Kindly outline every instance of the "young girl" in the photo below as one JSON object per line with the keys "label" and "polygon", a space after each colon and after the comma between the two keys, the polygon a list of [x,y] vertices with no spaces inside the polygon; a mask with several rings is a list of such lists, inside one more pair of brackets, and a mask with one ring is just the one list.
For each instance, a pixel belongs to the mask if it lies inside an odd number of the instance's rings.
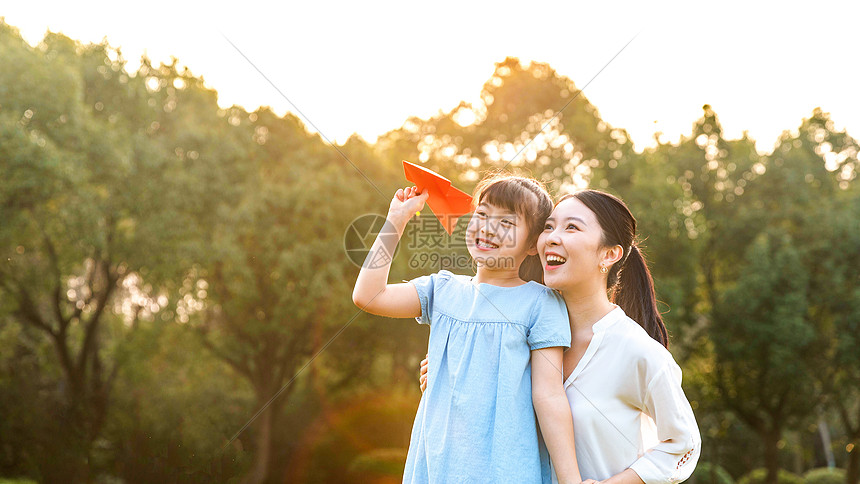
{"label": "young girl", "polygon": [[478,265],[475,278],[444,271],[400,284],[387,284],[390,262],[380,267],[373,256],[382,250],[391,255],[411,216],[423,207],[429,193],[418,194],[415,187],[398,190],[391,202],[386,223],[358,276],[353,295],[355,304],[369,313],[397,318],[416,317],[420,323],[430,325],[429,353],[433,377],[421,399],[412,432],[403,483],[467,483],[492,482],[539,483],[551,480],[549,462],[541,448],[534,415],[541,424],[542,436],[554,464],[559,482],[577,484],[581,481],[576,462],[572,422],[561,374],[563,351],[570,343],[570,327],[562,298],[526,274],[541,274],[535,243],[552,208],[551,196],[535,180],[510,176],[495,176],[479,183],[474,199],[477,206],[465,231],[468,251]]}

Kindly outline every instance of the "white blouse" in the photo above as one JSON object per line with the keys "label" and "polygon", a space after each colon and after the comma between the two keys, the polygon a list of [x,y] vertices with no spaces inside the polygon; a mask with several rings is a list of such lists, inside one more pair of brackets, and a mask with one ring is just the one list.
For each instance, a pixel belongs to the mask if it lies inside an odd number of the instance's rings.
{"label": "white blouse", "polygon": [[[593,325],[594,336],[585,353],[565,383],[565,388],[573,416],[576,453],[582,479],[604,480],[629,468],[633,469],[646,484],[668,484],[683,481],[691,475],[701,452],[701,438],[693,412],[681,386],[681,371],[669,351],[651,337],[618,306]],[[553,484],[557,483],[554,471]]]}

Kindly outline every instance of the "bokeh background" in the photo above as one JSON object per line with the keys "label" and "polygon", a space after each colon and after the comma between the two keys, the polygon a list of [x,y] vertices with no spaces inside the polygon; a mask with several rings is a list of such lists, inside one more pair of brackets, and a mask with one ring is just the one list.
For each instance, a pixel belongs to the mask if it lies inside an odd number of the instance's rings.
{"label": "bokeh background", "polygon": [[[860,195],[856,111],[857,46],[843,28],[857,20],[835,6],[808,11],[771,6],[757,17],[715,6],[677,24],[661,10],[617,11],[615,32],[577,39],[592,17],[543,13],[550,41],[514,25],[518,13],[499,6],[490,13],[447,11],[423,22],[402,18],[389,34],[367,33],[392,50],[373,60],[348,48],[359,18],[330,12],[339,23],[297,40],[289,36],[302,17],[285,15],[283,31],[263,20],[256,33],[281,49],[281,62],[314,51],[316,38],[338,38],[347,53],[326,62],[344,66],[337,76],[293,60],[295,76],[323,87],[323,102],[278,74],[273,61],[240,27],[226,25],[197,38],[203,52],[231,60],[238,87],[197,70],[175,58],[128,53],[106,37],[117,25],[96,21],[81,35],[18,29],[11,14],[0,26],[0,474],[10,482],[127,483],[211,482],[398,483],[418,399],[417,368],[426,348],[427,330],[411,321],[380,318],[358,312],[349,298],[358,269],[343,250],[351,222],[366,214],[384,213],[395,189],[405,184],[400,161],[409,160],[440,172],[468,192],[485,171],[502,167],[542,179],[555,194],[590,185],[620,195],[637,215],[672,345],[705,441],[696,483],[857,484],[860,469]],[[478,64],[479,80],[437,63],[428,27],[438,16],[451,22],[437,27],[439,36],[462,30],[457,58]],[[169,53],[171,35],[196,23],[140,14],[152,43],[169,54],[182,55],[182,41]],[[392,281],[446,268],[442,257],[423,265],[409,264],[424,247],[403,246],[394,261]],[[585,64],[552,52],[519,54],[517,40],[555,43]],[[407,90],[338,97],[362,78]],[[669,38],[678,47],[643,62],[643,47],[654,38]],[[498,18],[495,37],[477,37],[469,26]],[[724,130],[717,108],[728,105],[733,128]],[[754,45],[750,40],[776,25],[779,35]],[[641,87],[656,77],[667,91],[646,93]],[[425,80],[465,77],[470,87]],[[431,99],[432,108],[406,104],[406,98]],[[423,35],[420,49],[407,45],[410,32]],[[637,32],[641,32],[611,65],[599,71]],[[590,90],[614,112],[610,123]],[[374,18],[397,5],[378,5],[367,15]],[[304,101],[327,110],[299,113]],[[444,254],[463,255],[461,247],[443,247]],[[740,79],[729,86],[713,79]]]}

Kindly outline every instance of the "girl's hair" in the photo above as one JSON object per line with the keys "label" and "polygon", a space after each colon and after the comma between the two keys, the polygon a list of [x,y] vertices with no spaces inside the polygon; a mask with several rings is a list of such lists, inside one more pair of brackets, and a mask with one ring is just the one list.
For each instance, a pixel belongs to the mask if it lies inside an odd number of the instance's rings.
{"label": "girl's hair", "polygon": [[653,280],[642,253],[636,245],[636,220],[622,200],[610,194],[596,190],[589,189],[566,195],[559,199],[556,205],[569,198],[575,198],[584,204],[595,214],[602,231],[602,243],[603,247],[621,246],[623,251],[621,259],[611,267],[608,273],[607,286],[611,301],[621,307],[626,314],[641,325],[652,338],[668,348],[668,334],[657,306]]}
{"label": "girl's hair", "polygon": [[[513,211],[525,219],[528,232],[527,243],[531,245],[536,244],[537,240],[543,229],[545,221],[551,213],[553,208],[552,198],[542,183],[534,179],[502,173],[496,173],[488,176],[481,180],[475,189],[473,200],[475,206],[485,202],[504,209]],[[519,277],[525,281],[535,281],[543,284],[543,269],[539,257],[535,255],[527,255],[519,269]]]}

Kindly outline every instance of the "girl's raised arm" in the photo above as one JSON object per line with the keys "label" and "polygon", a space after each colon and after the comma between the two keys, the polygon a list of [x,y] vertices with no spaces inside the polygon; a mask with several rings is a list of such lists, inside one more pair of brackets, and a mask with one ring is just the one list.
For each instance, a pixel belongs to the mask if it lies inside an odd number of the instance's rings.
{"label": "girl's raised arm", "polygon": [[374,242],[358,276],[353,293],[353,302],[364,311],[378,315],[397,318],[419,317],[421,313],[420,301],[416,288],[410,283],[387,284],[392,257],[384,257],[385,262],[380,263],[377,255],[381,253],[392,255],[403,233],[408,222],[415,213],[423,208],[429,194],[429,190],[419,195],[416,186],[397,190],[391,202],[385,225]]}

